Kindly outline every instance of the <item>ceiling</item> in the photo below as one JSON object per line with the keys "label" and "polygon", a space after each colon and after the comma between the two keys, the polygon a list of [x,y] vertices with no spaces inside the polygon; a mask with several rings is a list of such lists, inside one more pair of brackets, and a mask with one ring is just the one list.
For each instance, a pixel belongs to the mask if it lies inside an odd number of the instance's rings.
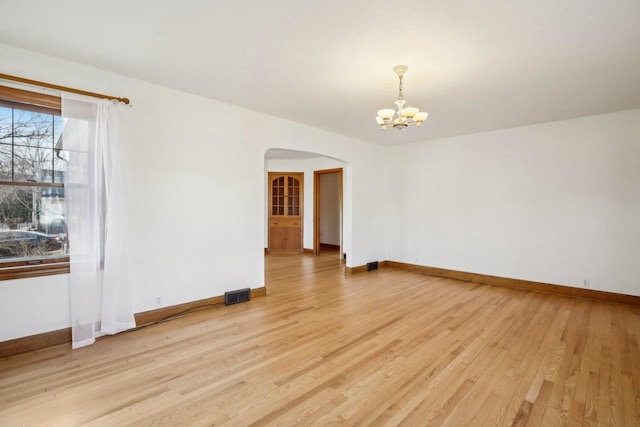
{"label": "ceiling", "polygon": [[[392,145],[616,111],[640,107],[640,0],[486,0],[411,1],[347,0],[233,0],[135,0],[1,0],[0,16],[8,17],[0,27],[0,42],[104,69],[379,144]],[[422,128],[411,128],[405,133],[379,129],[374,119],[377,109],[394,107],[398,80],[392,69],[397,64],[409,65],[403,91],[408,103],[430,113]]]}

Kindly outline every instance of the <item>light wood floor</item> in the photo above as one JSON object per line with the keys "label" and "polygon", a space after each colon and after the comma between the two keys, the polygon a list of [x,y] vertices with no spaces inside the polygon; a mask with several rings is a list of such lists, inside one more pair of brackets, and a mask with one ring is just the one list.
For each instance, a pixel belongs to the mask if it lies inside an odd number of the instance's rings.
{"label": "light wood floor", "polygon": [[334,254],[315,257],[308,255],[267,255],[267,296],[227,308],[222,305],[138,331],[101,339],[93,346],[75,351],[62,347],[0,361],[0,426],[65,425],[143,426],[150,425],[450,425],[454,426],[509,425],[640,425],[640,308],[588,301],[456,281],[387,268],[345,277]]}

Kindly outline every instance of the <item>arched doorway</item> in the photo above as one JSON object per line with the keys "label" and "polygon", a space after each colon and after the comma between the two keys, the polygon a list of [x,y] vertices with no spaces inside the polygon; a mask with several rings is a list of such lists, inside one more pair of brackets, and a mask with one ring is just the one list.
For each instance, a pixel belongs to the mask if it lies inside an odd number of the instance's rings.
{"label": "arched doorway", "polygon": [[293,187],[282,190],[284,194],[279,193],[282,187],[273,182],[271,178],[284,177],[283,186],[288,187],[288,178],[293,172],[302,173],[301,183],[302,182],[300,202],[300,219],[302,230],[302,253],[318,254],[317,248],[320,242],[317,217],[320,213],[316,204],[319,197],[316,193],[322,186],[316,182],[316,172],[331,171],[340,171],[339,190],[340,202],[334,204],[336,215],[339,219],[337,224],[339,240],[332,240],[334,245],[340,246],[340,251],[336,254],[342,258],[346,234],[344,230],[347,225],[344,219],[344,206],[343,199],[350,196],[344,186],[343,174],[347,167],[348,163],[341,160],[315,153],[301,151],[280,149],[270,149],[266,151],[264,160],[265,186],[265,253],[270,251],[270,234],[272,223],[269,216],[273,217],[274,188],[278,187],[276,197],[276,212],[280,212],[279,203],[284,203],[281,210],[285,211],[289,209],[288,203],[296,203],[295,199],[288,200],[289,190],[293,193]]}

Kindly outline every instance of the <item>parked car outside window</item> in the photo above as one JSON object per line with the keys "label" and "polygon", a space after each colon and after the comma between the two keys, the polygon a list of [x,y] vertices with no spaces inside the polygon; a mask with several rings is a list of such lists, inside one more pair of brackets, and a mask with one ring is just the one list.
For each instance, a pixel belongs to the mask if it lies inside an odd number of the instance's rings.
{"label": "parked car outside window", "polygon": [[59,235],[50,235],[34,231],[18,230],[10,230],[6,231],[0,231],[0,257],[27,257],[37,255],[52,255],[58,253],[62,253],[63,243],[63,238]]}

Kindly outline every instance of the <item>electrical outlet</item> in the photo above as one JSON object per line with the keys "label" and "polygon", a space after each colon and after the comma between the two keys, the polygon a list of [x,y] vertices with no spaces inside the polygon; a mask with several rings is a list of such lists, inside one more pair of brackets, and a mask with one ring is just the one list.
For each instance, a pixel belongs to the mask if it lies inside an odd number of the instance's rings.
{"label": "electrical outlet", "polygon": [[589,288],[590,286],[590,280],[588,279],[584,279],[583,282],[583,287],[585,288]]}
{"label": "electrical outlet", "polygon": [[159,295],[156,299],[156,305],[159,306],[162,304],[162,299]]}

